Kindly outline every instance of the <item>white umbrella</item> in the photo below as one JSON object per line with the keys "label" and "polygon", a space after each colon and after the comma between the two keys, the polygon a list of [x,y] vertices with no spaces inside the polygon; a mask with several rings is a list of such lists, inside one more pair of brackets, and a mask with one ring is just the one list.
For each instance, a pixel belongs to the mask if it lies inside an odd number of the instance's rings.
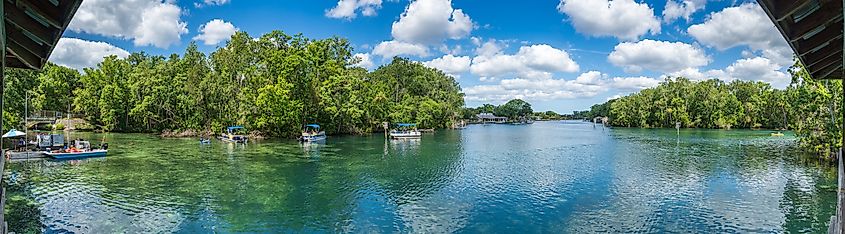
{"label": "white umbrella", "polygon": [[11,129],[10,131],[3,135],[2,134],[2,138],[12,138],[16,137],[25,136],[26,134],[26,133],[19,131],[15,129]]}

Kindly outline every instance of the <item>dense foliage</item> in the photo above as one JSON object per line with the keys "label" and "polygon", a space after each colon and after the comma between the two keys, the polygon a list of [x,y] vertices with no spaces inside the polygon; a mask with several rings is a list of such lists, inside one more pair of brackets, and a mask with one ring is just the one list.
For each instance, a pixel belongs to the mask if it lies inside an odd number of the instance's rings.
{"label": "dense foliage", "polygon": [[594,105],[585,117],[590,118],[601,116],[609,117],[611,125],[629,127],[675,127],[676,122],[687,128],[720,128],[724,129],[739,128],[794,129],[802,145],[820,153],[828,154],[841,145],[841,133],[842,109],[839,105],[842,101],[842,83],[838,81],[823,81],[813,80],[797,62],[790,70],[793,79],[792,84],[783,90],[772,88],[768,83],[736,80],[728,83],[716,79],[695,82],[680,77],[667,79],[657,87],[646,89],[628,96],[612,100],[602,104]]}
{"label": "dense foliage", "polygon": [[452,126],[457,120],[463,104],[463,95],[456,81],[442,72],[402,58],[394,58],[392,62],[371,72],[351,66],[355,61],[348,41],[340,38],[314,40],[298,35],[291,36],[275,30],[256,39],[243,32],[236,33],[226,45],[207,55],[199,51],[195,44],[191,44],[182,55],[154,56],[143,53],[134,53],[125,58],[107,57],[95,68],[86,68],[82,74],[72,69],[53,65],[49,65],[39,73],[10,69],[7,73],[6,112],[7,127],[17,127],[20,123],[24,92],[32,92],[34,110],[74,111],[107,131],[137,132],[182,131],[218,131],[228,125],[241,125],[265,135],[288,136],[296,134],[304,123],[319,123],[330,133],[363,133],[378,130],[384,122],[413,122],[425,128],[442,128]]}
{"label": "dense foliage", "polygon": [[531,104],[521,99],[514,99],[498,106],[490,104],[484,104],[481,106],[473,108],[464,108],[461,116],[465,119],[474,119],[479,113],[490,113],[500,117],[507,117],[511,120],[517,120],[521,118],[530,118],[534,113]]}

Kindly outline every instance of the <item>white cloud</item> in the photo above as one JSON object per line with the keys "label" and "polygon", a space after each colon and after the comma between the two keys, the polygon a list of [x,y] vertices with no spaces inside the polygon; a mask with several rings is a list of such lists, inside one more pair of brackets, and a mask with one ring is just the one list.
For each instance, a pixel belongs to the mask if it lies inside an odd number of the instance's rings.
{"label": "white cloud", "polygon": [[447,54],[440,58],[437,58],[427,62],[423,62],[423,64],[429,67],[441,70],[445,73],[450,75],[456,78],[460,78],[460,74],[464,73],[468,71],[470,67],[471,61],[470,57],[464,56],[457,57],[450,54]]}
{"label": "white cloud", "polygon": [[700,10],[704,9],[706,4],[706,0],[683,0],[679,2],[676,0],[667,0],[663,13],[663,19],[665,23],[670,23],[679,18],[683,18],[687,21],[689,21],[692,14]]}
{"label": "white cloud", "polygon": [[470,87],[463,89],[466,100],[473,101],[504,101],[518,98],[526,100],[551,100],[570,99],[596,96],[600,93],[606,91],[606,87],[598,85],[590,85],[580,84],[573,81],[558,79],[531,80],[527,79],[506,79],[495,85],[481,85]]}
{"label": "white cloud", "polygon": [[69,26],[72,31],[103,35],[133,40],[136,46],[152,45],[161,48],[167,48],[171,45],[179,42],[182,34],[188,33],[187,24],[181,20],[182,9],[170,1],[164,2],[157,0],[85,0],[81,5]]}
{"label": "white cloud", "polygon": [[776,64],[767,58],[759,57],[749,58],[737,60],[734,64],[728,66],[725,70],[728,75],[734,79],[738,79],[768,82],[776,86],[784,86],[790,82],[791,78],[786,73],[779,71],[783,68],[780,65]]}
{"label": "white cloud", "polygon": [[634,40],[647,33],[656,34],[660,32],[660,22],[654,14],[653,9],[644,3],[637,3],[632,0],[561,0],[557,8],[559,12],[566,14],[576,30],[581,33],[593,36],[610,36],[625,40]]}
{"label": "white cloud", "polygon": [[213,19],[207,23],[200,26],[199,30],[200,34],[194,37],[193,40],[198,40],[203,41],[205,45],[215,45],[230,38],[235,32],[239,31],[239,29],[229,22],[224,21],[219,19]]}
{"label": "white cloud", "polygon": [[488,40],[487,42],[482,43],[481,44],[480,39],[475,38],[480,41],[474,41],[474,45],[475,44],[478,46],[475,51],[477,55],[482,56],[493,56],[501,52],[502,51],[502,47],[506,46],[504,45],[499,43],[497,40],[493,39]]}
{"label": "white cloud", "polygon": [[724,69],[715,69],[702,72],[696,68],[690,68],[668,74],[669,76],[680,77],[684,77],[693,80],[718,79],[725,81],[730,81],[738,79],[753,81],[761,81],[769,83],[778,88],[785,88],[791,81],[791,77],[782,71],[783,67],[767,58],[761,57],[756,57],[752,58],[746,58],[738,60]]}
{"label": "white cloud", "polygon": [[639,76],[641,77],[616,77],[612,79],[612,87],[619,89],[631,90],[636,91],[644,89],[659,86],[660,80],[655,79],[647,77]]}
{"label": "white cloud", "polygon": [[51,62],[64,66],[80,70],[87,67],[94,67],[103,60],[104,56],[115,55],[121,58],[127,57],[130,53],[122,49],[107,43],[103,42],[88,41],[75,38],[61,38],[58,42],[49,60]]}
{"label": "white cloud", "polygon": [[373,49],[372,53],[380,56],[384,58],[390,58],[395,56],[406,55],[411,55],[415,56],[424,57],[428,56],[429,52],[429,48],[423,45],[402,42],[396,41],[385,41],[380,43]]}
{"label": "white cloud", "polygon": [[382,0],[339,0],[335,7],[326,11],[325,16],[332,18],[353,19],[358,16],[358,12],[365,16],[374,16],[377,14],[377,10],[381,8]]}
{"label": "white cloud", "polygon": [[693,37],[701,43],[719,50],[724,50],[739,46],[747,46],[756,51],[761,51],[762,55],[774,61],[783,67],[792,64],[792,52],[785,40],[780,34],[761,7],[754,3],[746,3],[739,6],[726,8],[719,12],[711,13],[708,18],[704,23],[690,26],[687,31]]}
{"label": "white cloud", "polygon": [[571,59],[566,51],[554,48],[548,45],[542,44],[537,45],[522,46],[516,54],[510,55],[501,52],[491,55],[480,55],[473,58],[470,70],[473,74],[480,76],[484,79],[491,78],[499,78],[502,76],[516,76],[521,78],[534,79],[546,79],[551,78],[553,72],[577,72],[579,69],[579,65]]}
{"label": "white cloud", "polygon": [[648,39],[634,43],[630,42],[619,43],[614,49],[608,57],[608,61],[617,66],[623,67],[627,72],[639,72],[645,69],[663,72],[675,72],[686,68],[703,66],[708,64],[710,60],[702,49],[693,46],[682,42],[674,42],[656,41]]}
{"label": "white cloud", "polygon": [[608,79],[606,74],[601,73],[597,71],[590,71],[580,74],[575,80],[553,79],[505,79],[496,84],[490,85],[479,85],[470,87],[463,89],[467,101],[504,101],[516,98],[528,100],[549,100],[572,99],[589,97],[593,97],[604,92],[614,89],[628,91],[634,91],[657,86],[661,81],[646,77],[616,77],[612,79]]}
{"label": "white cloud", "polygon": [[394,22],[392,26],[392,35],[394,39],[404,42],[418,44],[427,44],[427,45],[439,43],[447,39],[460,39],[469,35],[473,28],[473,23],[469,16],[463,13],[462,9],[453,9],[451,0],[415,0],[410,3],[398,21]]}
{"label": "white cloud", "polygon": [[667,76],[676,77],[683,77],[691,80],[698,81],[709,79],[718,79],[724,77],[724,72],[721,70],[710,70],[705,72],[701,72],[698,68],[686,68],[676,72],[668,73]]}
{"label": "white cloud", "polygon": [[589,85],[601,85],[604,83],[604,79],[606,79],[606,75],[601,73],[602,72],[594,71],[591,71],[583,73],[576,78],[574,82],[578,84]]}
{"label": "white cloud", "polygon": [[358,63],[353,64],[353,66],[361,67],[367,69],[371,69],[374,65],[374,64],[370,57],[371,57],[370,54],[364,53],[358,53],[352,56],[357,59],[358,59]]}

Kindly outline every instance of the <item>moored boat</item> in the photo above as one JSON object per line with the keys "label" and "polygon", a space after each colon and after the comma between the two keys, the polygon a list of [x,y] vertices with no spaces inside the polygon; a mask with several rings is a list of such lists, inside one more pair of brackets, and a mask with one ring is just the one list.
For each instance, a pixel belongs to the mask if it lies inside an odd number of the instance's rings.
{"label": "moored boat", "polygon": [[324,130],[323,132],[318,124],[309,124],[304,127],[303,131],[299,140],[303,142],[312,142],[324,140],[327,138],[327,137]]}
{"label": "moored boat", "polygon": [[239,143],[247,143],[248,141],[248,137],[244,135],[243,135],[239,133],[245,131],[245,128],[241,126],[231,126],[226,128],[226,132],[225,132],[219,137],[222,141],[226,142]]}
{"label": "moored boat", "polygon": [[71,146],[66,149],[51,151],[44,153],[47,155],[57,159],[72,159],[94,157],[103,157],[107,155],[108,149],[108,144],[104,143],[100,149],[95,149],[91,148],[90,142],[81,140],[75,140]]}
{"label": "moored boat", "polygon": [[389,132],[389,136],[394,139],[416,138],[420,138],[421,136],[421,132],[416,128],[416,124],[404,123],[399,123],[398,125],[397,123],[397,128],[392,130]]}

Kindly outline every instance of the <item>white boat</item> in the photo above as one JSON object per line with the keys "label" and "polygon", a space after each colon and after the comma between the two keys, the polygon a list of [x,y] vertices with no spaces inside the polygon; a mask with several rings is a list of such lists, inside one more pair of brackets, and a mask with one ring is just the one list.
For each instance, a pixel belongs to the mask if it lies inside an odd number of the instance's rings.
{"label": "white boat", "polygon": [[67,149],[45,152],[45,154],[54,158],[59,159],[71,159],[93,157],[101,157],[106,156],[107,152],[108,144],[103,144],[101,149],[92,149],[88,141],[77,140],[73,142],[72,146]]}
{"label": "white boat", "polygon": [[300,141],[305,142],[312,142],[325,140],[327,138],[325,133],[326,132],[321,130],[319,125],[315,124],[310,124],[306,125],[301,135],[300,140]]}
{"label": "white boat", "polygon": [[401,124],[397,124],[397,128],[392,130],[389,132],[389,136],[394,139],[418,138],[420,138],[422,134],[421,133],[416,127],[416,124],[399,123]]}

